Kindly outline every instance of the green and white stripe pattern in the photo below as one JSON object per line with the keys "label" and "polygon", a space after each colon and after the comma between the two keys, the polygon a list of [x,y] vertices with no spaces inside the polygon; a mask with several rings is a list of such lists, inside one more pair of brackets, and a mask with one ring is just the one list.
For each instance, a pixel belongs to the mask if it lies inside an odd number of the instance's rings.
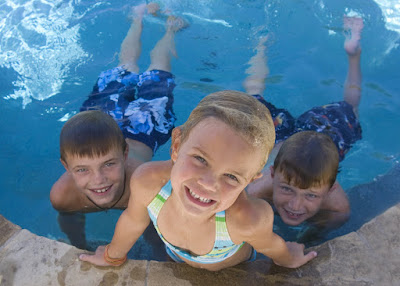
{"label": "green and white stripe pattern", "polygon": [[160,191],[153,200],[147,207],[150,217],[156,230],[160,237],[166,245],[168,247],[179,256],[191,261],[207,264],[216,263],[220,262],[235,254],[244,244],[244,242],[238,245],[233,243],[229,235],[226,224],[225,211],[218,212],[215,216],[216,228],[216,236],[213,249],[206,255],[197,256],[171,244],[167,241],[164,238],[160,232],[157,224],[157,220],[159,213],[165,202],[171,194],[172,190],[171,182],[169,180],[167,183]]}

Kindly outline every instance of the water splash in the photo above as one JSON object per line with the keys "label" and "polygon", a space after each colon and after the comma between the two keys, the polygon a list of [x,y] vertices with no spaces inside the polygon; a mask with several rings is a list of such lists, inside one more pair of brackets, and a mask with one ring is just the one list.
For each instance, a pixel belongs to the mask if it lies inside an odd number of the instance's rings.
{"label": "water splash", "polygon": [[225,21],[226,20],[218,19],[210,19],[203,17],[197,15],[192,13],[186,12],[183,13],[183,15],[189,16],[198,20],[205,22],[211,23],[220,24],[226,27],[232,27],[232,25]]}
{"label": "water splash", "polygon": [[387,29],[395,31],[400,34],[400,4],[398,0],[374,0],[379,6],[380,7],[385,18],[385,24]]}
{"label": "water splash", "polygon": [[80,24],[70,25],[70,20],[75,19],[73,1],[52,0],[46,1],[31,0],[25,2],[14,0],[5,0],[5,3],[0,5],[0,68],[13,69],[18,75],[16,80],[12,83],[15,88],[13,93],[4,97],[8,99],[15,99],[22,98],[23,108],[34,99],[45,100],[59,92],[71,68],[78,65],[81,60],[89,57],[88,53],[83,50],[79,43],[80,36],[79,32]]}

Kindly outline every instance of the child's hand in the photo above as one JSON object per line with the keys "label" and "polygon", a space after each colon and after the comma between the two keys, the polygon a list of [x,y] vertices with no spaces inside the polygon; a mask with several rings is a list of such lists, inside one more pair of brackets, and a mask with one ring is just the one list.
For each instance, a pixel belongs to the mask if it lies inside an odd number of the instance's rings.
{"label": "child's hand", "polygon": [[104,260],[104,256],[105,248],[107,246],[99,246],[96,250],[95,254],[94,255],[86,254],[81,254],[79,257],[80,260],[89,262],[96,265],[101,266],[112,266]]}
{"label": "child's hand", "polygon": [[304,254],[304,248],[305,248],[304,244],[300,244],[295,242],[286,242],[289,251],[293,258],[291,263],[287,265],[280,265],[291,268],[296,268],[301,266],[305,264],[317,256],[317,254],[314,250],[306,254]]}

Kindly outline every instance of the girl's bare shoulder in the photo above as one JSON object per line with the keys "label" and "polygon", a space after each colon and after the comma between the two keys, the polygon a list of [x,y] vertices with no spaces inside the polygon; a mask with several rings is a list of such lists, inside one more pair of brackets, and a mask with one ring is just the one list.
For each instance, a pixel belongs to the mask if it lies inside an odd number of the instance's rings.
{"label": "girl's bare shoulder", "polygon": [[239,197],[235,203],[227,211],[227,221],[231,227],[228,226],[230,230],[230,233],[232,228],[232,236],[237,238],[242,241],[247,237],[251,237],[256,233],[265,228],[271,226],[272,231],[273,216],[273,212],[272,208],[269,203],[264,200],[252,197],[244,193],[239,196]]}
{"label": "girl's bare shoulder", "polygon": [[141,165],[135,170],[130,180],[131,195],[136,197],[147,202],[149,200],[151,201],[161,189],[168,181],[170,178],[170,173],[172,165],[171,161],[151,161],[153,162],[148,162]]}

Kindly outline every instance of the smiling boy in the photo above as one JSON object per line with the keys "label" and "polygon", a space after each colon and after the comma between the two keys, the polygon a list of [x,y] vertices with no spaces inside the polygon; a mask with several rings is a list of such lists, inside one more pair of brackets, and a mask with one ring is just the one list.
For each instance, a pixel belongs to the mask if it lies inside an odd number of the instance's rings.
{"label": "smiling boy", "polygon": [[329,136],[313,131],[305,131],[294,134],[284,141],[275,159],[274,164],[264,171],[263,177],[256,181],[248,187],[248,193],[257,197],[266,199],[272,204],[284,223],[295,227],[306,221],[310,222],[319,227],[326,229],[335,228],[347,220],[350,213],[350,206],[346,195],[341,187],[336,181],[336,177],[339,164],[339,156],[335,145]]}
{"label": "smiling boy", "polygon": [[[257,53],[249,62],[248,76],[243,83],[247,93],[253,95],[267,106],[274,120],[276,135],[276,143],[269,160],[274,162],[270,168],[263,171],[263,177],[247,187],[248,193],[259,198],[263,198],[270,202],[286,224],[296,226],[306,221],[317,227],[317,231],[335,228],[344,223],[350,215],[349,203],[346,195],[336,179],[339,163],[357,140],[361,139],[361,127],[358,116],[358,108],[361,97],[361,71],[360,66],[361,46],[360,42],[363,25],[362,18],[345,16],[343,20],[344,30],[347,34],[344,43],[344,48],[348,58],[348,70],[344,88],[343,101],[336,102],[321,106],[315,107],[295,119],[287,110],[277,108],[262,97],[265,87],[265,81],[269,71],[266,63],[265,48],[266,37],[261,39],[256,49]],[[274,160],[274,154],[278,154]]]}
{"label": "smiling boy", "polygon": [[128,203],[130,191],[128,182],[133,171],[142,163],[150,160],[157,149],[169,140],[176,119],[173,110],[173,91],[175,86],[174,77],[171,72],[171,56],[176,54],[174,41],[175,33],[185,27],[185,22],[180,18],[169,16],[166,25],[166,32],[150,53],[151,63],[146,72],[140,73],[137,63],[141,50],[140,38],[142,31],[142,21],[145,13],[154,14],[160,9],[157,3],[141,4],[133,8],[134,17],[130,28],[121,46],[119,66],[101,73],[92,91],[78,113],[66,122],[60,136],[60,145],[61,161],[66,171],[51,188],[50,199],[53,206],[59,213],[58,220],[62,231],[66,233],[72,245],[86,249],[85,228],[85,218],[82,213],[101,211],[112,209],[125,209]]}

